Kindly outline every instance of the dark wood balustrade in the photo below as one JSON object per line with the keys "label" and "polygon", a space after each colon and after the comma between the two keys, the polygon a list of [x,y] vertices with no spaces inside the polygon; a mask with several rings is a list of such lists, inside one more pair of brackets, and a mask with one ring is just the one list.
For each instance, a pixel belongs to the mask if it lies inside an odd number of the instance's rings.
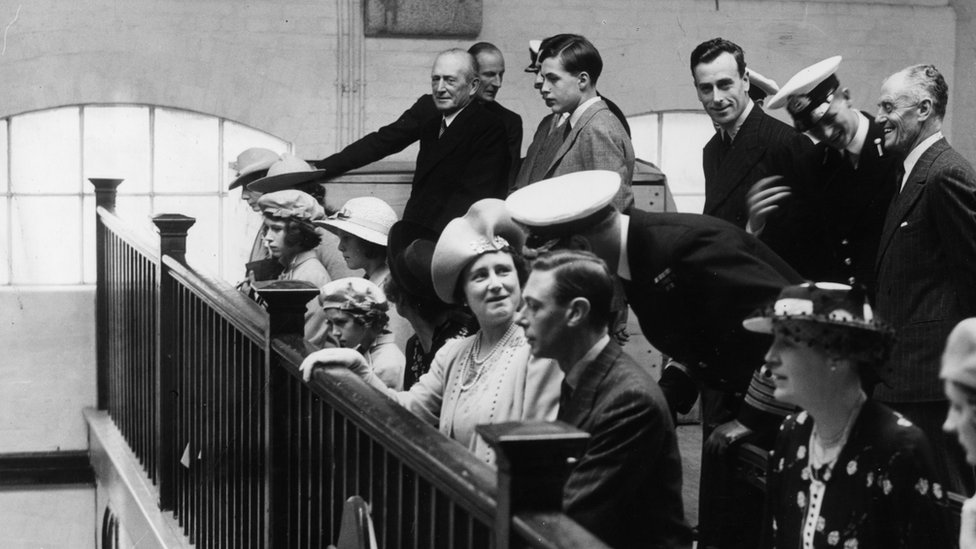
{"label": "dark wood balustrade", "polygon": [[[307,385],[299,377],[297,367],[311,349],[301,337],[305,304],[318,290],[279,283],[261,294],[269,306],[266,311],[224,282],[193,268],[186,260],[186,234],[194,220],[180,215],[156,216],[159,243],[148,242],[114,215],[114,192],[120,180],[97,180],[97,338],[99,409],[106,410],[156,488],[159,509],[172,512],[191,543],[198,547],[322,547],[337,540],[343,502],[355,494],[369,502],[380,547],[602,547],[602,543],[558,511],[558,490],[543,499],[547,505],[513,499],[519,484],[505,480],[506,492],[498,493],[498,472],[346,370],[322,368]],[[551,440],[578,439],[579,431],[557,424]]]}

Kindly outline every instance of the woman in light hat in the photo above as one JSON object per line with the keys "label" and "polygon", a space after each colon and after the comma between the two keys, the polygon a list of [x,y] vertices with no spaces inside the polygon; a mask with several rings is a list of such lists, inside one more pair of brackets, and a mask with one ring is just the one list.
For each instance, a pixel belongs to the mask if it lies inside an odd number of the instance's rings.
{"label": "woman in light hat", "polygon": [[[386,250],[390,228],[397,222],[397,214],[385,201],[375,197],[357,197],[349,200],[335,213],[327,218],[316,222],[318,226],[338,236],[338,250],[345,260],[348,268],[353,270],[362,269],[365,274],[365,278],[382,288],[389,275]],[[408,322],[395,310],[391,310],[388,330],[393,333],[397,345],[403,350],[413,331]]]}
{"label": "woman in light hat", "polygon": [[[960,322],[949,335],[943,356],[940,376],[944,381],[944,389],[950,405],[943,428],[947,433],[955,433],[966,454],[968,464],[976,466],[976,318],[969,318]],[[959,549],[976,549],[976,497],[970,497],[962,506],[959,540]]]}
{"label": "woman in light hat", "polygon": [[389,309],[388,301],[382,290],[370,281],[355,276],[330,282],[321,288],[320,303],[331,325],[332,334],[342,348],[356,349],[362,354],[370,370],[390,389],[399,390],[403,388],[405,358],[394,342],[392,334],[385,330],[388,319],[387,313]]}
{"label": "woman in light hat", "polygon": [[501,200],[487,199],[474,203],[466,214],[449,222],[437,242],[432,261],[432,277],[437,295],[447,303],[465,303],[479,323],[480,331],[473,336],[447,342],[436,355],[430,368],[409,391],[398,392],[388,391],[365,366],[362,357],[343,349],[328,349],[311,354],[301,365],[306,380],[314,367],[321,364],[343,364],[352,368],[373,386],[381,389],[422,419],[438,427],[442,433],[458,441],[485,462],[494,463],[494,454],[475,431],[475,425],[524,420],[554,420],[557,411],[562,373],[553,361],[532,359],[523,331],[514,321],[521,301],[521,285],[525,276],[524,264],[518,252],[524,243],[524,235],[508,214]]}
{"label": "woman in light hat", "polygon": [[936,469],[932,449],[924,433],[905,418],[885,406],[868,398],[863,388],[879,381],[879,370],[891,346],[891,334],[874,316],[862,290],[834,283],[807,283],[784,288],[772,307],[742,323],[750,331],[773,334],[773,343],[764,358],[775,387],[774,398],[802,408],[783,422],[768,464],[766,505],[761,546],[765,548],[949,548],[944,502],[946,495]]}
{"label": "woman in light hat", "polygon": [[[264,241],[272,257],[280,263],[284,270],[276,279],[281,280],[299,280],[308,282],[320,288],[331,281],[329,274],[316,255],[315,249],[321,241],[313,222],[324,217],[324,210],[312,196],[298,190],[283,190],[261,195],[258,202],[264,217],[265,229]],[[313,300],[308,303],[305,319],[305,339],[318,347],[325,347],[328,340],[328,322],[321,308]]]}

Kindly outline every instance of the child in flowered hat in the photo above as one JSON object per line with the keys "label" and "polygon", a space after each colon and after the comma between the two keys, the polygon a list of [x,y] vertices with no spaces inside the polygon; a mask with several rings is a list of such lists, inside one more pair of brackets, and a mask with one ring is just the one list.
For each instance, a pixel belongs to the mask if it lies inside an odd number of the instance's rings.
{"label": "child in flowered hat", "polygon": [[363,355],[370,369],[388,388],[402,390],[405,361],[405,356],[395,344],[393,335],[387,330],[389,304],[383,291],[375,284],[363,278],[351,277],[336,280],[322,287],[320,298],[321,305],[331,325],[332,334],[341,347],[355,349]]}

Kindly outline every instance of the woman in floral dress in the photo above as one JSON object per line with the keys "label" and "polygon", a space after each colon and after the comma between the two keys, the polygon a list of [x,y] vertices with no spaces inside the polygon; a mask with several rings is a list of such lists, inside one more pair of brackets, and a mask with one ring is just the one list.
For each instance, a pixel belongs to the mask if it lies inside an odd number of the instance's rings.
{"label": "woman in floral dress", "polygon": [[785,288],[771,308],[743,322],[747,329],[775,336],[765,360],[775,386],[774,397],[802,409],[785,419],[768,462],[767,497],[761,546],[765,549],[824,548],[864,549],[937,548],[952,547],[946,526],[946,493],[936,471],[932,450],[924,433],[901,415],[867,397],[864,389],[879,381],[878,372],[892,341],[889,332],[875,319],[862,291],[844,285],[828,283],[809,283]]}

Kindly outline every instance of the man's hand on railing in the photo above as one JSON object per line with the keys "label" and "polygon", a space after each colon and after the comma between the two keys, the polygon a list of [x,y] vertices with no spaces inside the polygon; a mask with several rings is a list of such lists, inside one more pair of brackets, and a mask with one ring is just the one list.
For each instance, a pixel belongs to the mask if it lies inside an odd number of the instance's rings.
{"label": "man's hand on railing", "polygon": [[709,455],[720,456],[725,455],[731,445],[751,434],[751,430],[736,420],[732,420],[716,427],[704,444],[704,452]]}
{"label": "man's hand on railing", "polygon": [[960,523],[959,549],[976,549],[976,497],[965,500],[961,508]]}
{"label": "man's hand on railing", "polygon": [[362,354],[353,349],[343,348],[329,348],[316,351],[307,356],[299,367],[304,381],[308,382],[314,368],[321,366],[342,366],[351,370],[365,381],[369,382],[369,377],[374,375]]}

